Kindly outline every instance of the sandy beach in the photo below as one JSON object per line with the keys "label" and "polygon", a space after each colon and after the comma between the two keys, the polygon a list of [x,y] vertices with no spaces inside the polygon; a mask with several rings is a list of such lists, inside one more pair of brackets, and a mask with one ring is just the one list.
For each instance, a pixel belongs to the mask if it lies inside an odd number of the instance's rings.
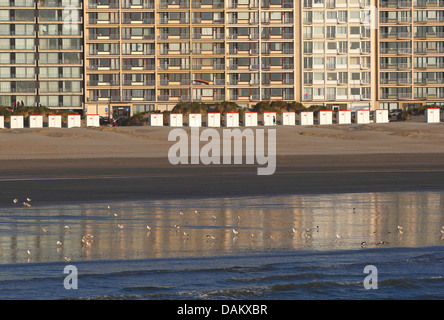
{"label": "sandy beach", "polygon": [[[413,122],[397,122],[385,124],[309,127],[277,127],[277,164],[275,174],[267,176],[257,176],[257,165],[170,165],[167,155],[170,145],[167,127],[138,127],[59,129],[0,130],[0,205],[2,236],[0,243],[1,299],[91,298],[96,299],[336,299],[442,299],[443,238],[440,231],[444,223],[442,207],[444,196],[444,125]],[[369,263],[381,267],[381,291],[362,289],[363,270]],[[80,269],[79,290],[65,290],[61,280],[62,270],[69,261]],[[86,244],[81,241],[86,234],[93,234],[94,244]],[[27,197],[32,199],[30,207],[11,201],[16,198],[23,202]]]}
{"label": "sandy beach", "polygon": [[116,127],[57,129],[52,128],[8,130],[0,130],[0,178],[2,182],[0,205],[9,204],[14,197],[32,196],[43,203],[143,199],[256,195],[271,195],[309,193],[327,193],[426,190],[444,189],[444,125],[415,122],[393,122],[387,124],[314,126],[310,127],[292,126],[277,126],[277,170],[272,176],[257,176],[257,165],[171,165],[166,154],[173,143],[168,141],[169,127]]}

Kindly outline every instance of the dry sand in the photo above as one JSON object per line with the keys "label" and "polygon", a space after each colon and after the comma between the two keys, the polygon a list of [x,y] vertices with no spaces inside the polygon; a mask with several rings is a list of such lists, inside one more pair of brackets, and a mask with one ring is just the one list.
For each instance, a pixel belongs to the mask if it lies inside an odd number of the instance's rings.
{"label": "dry sand", "polygon": [[43,202],[76,201],[108,201],[126,199],[144,199],[148,198],[253,195],[332,192],[358,192],[444,189],[444,125],[413,122],[394,122],[387,124],[314,126],[310,127],[292,126],[277,126],[277,172],[271,176],[257,176],[257,165],[233,165],[205,166],[201,165],[171,166],[167,157],[168,149],[174,142],[168,142],[169,127],[144,127],[36,129],[0,130],[0,205],[10,203],[14,196],[33,196]]}
{"label": "dry sand", "polygon": [[[56,129],[52,128],[36,129],[0,130],[0,160],[23,159],[79,159],[102,158],[167,158],[168,149],[174,142],[168,142],[169,127],[145,127],[89,128]],[[327,155],[397,153],[444,153],[444,126],[439,124],[431,124],[412,122],[393,122],[388,124],[312,126],[308,127],[296,126],[277,126],[277,152],[278,156],[297,155]]]}

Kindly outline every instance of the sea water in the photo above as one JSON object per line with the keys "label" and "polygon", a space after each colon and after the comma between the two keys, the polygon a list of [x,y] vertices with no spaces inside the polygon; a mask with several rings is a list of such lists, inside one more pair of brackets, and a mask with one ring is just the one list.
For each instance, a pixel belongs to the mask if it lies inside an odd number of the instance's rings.
{"label": "sea water", "polygon": [[[197,199],[128,202],[39,205],[38,199],[33,199],[30,207],[14,204],[0,210],[0,299],[225,299],[443,299],[444,294],[444,239],[441,232],[444,221],[444,192],[425,192],[374,193]],[[67,265],[76,267],[78,273],[77,290],[67,290],[64,286]],[[365,283],[369,274],[365,272],[366,266],[375,266],[377,289],[367,289]],[[90,244],[86,246],[82,239],[87,233],[93,236]]]}

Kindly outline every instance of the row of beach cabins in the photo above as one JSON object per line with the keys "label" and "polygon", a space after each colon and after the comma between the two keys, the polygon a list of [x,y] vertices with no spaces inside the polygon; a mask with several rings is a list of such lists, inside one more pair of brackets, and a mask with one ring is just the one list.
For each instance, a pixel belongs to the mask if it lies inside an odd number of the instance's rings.
{"label": "row of beach cabins", "polygon": [[[318,111],[316,123],[313,111],[301,111],[299,114],[299,120],[296,119],[296,112],[290,111],[285,111],[280,114],[280,121],[277,120],[278,114],[275,112],[263,112],[261,124],[264,126],[283,125],[299,125],[308,126],[316,124],[321,125],[326,125],[333,124],[333,111],[330,110]],[[80,114],[72,114],[67,116],[66,121],[62,121],[62,115],[58,114],[49,114],[44,124],[44,115],[29,115],[27,123],[29,128],[43,128],[45,123],[47,127],[62,128],[62,123],[66,122],[66,128],[83,127],[100,127],[100,116],[95,114],[86,115],[83,123]],[[185,125],[192,127],[200,127],[204,125],[208,127],[222,127],[221,113],[216,113],[210,112],[204,115],[205,119],[201,113],[191,113],[187,114],[187,122],[184,122],[184,115],[180,113],[170,113],[168,125],[172,127],[181,127]],[[373,114],[373,121],[371,119],[369,110],[356,110],[354,116],[354,123],[362,124],[375,123],[389,123],[389,114],[387,109],[376,109]],[[239,117],[239,113],[233,112],[227,112],[224,116],[224,123],[225,127],[239,127],[241,124]],[[425,121],[428,123],[440,123],[440,108],[429,108],[425,110]],[[244,112],[243,126],[248,127],[259,126],[258,112]],[[335,124],[352,124],[352,111],[348,110],[337,111]],[[25,127],[25,120],[23,115],[10,115],[9,129],[19,129]],[[164,113],[151,113],[149,116],[149,126],[165,126]],[[4,116],[0,116],[0,129],[5,127],[5,123]]]}

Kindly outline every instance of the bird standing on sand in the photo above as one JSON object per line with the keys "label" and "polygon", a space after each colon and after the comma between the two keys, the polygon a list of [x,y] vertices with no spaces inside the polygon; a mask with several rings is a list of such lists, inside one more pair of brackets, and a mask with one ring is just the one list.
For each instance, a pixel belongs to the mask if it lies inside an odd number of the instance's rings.
{"label": "bird standing on sand", "polygon": [[25,199],[28,200],[26,201],[31,202],[31,199],[29,197]]}
{"label": "bird standing on sand", "polygon": [[61,246],[64,244],[60,241],[58,241],[56,242],[57,246]]}
{"label": "bird standing on sand", "polygon": [[68,257],[66,257],[64,258],[66,262],[70,262],[72,259]]}
{"label": "bird standing on sand", "polygon": [[119,229],[123,229],[125,226],[121,224],[117,224],[117,226]]}
{"label": "bird standing on sand", "polygon": [[236,236],[237,236],[239,232],[234,229],[232,229],[233,234]]}
{"label": "bird standing on sand", "polygon": [[149,225],[148,225],[146,226],[147,230],[149,230],[150,232],[151,228]]}
{"label": "bird standing on sand", "polygon": [[27,207],[31,207],[31,205],[29,203],[25,202],[23,202],[23,206]]}

